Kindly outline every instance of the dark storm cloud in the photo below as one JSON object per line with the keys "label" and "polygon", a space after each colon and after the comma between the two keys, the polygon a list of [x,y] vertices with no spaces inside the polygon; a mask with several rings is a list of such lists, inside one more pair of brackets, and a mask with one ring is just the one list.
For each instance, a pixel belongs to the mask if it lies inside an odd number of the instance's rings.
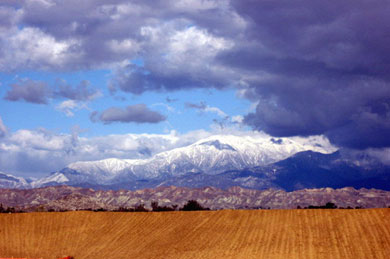
{"label": "dark storm cloud", "polygon": [[247,81],[248,85],[245,96],[258,103],[256,111],[246,116],[244,121],[256,129],[263,130],[275,136],[283,136],[325,134],[332,142],[342,146],[354,148],[381,147],[390,146],[390,78],[388,72],[390,68],[390,1],[344,1],[340,2],[308,1],[280,1],[276,2],[234,1],[234,6],[238,12],[250,22],[246,34],[247,41],[231,49],[219,54],[218,58],[221,63],[235,68],[246,73],[250,72],[254,77]]}
{"label": "dark storm cloud", "polygon": [[93,112],[91,115],[91,120],[94,122],[102,121],[105,124],[109,124],[114,122],[131,123],[129,122],[142,123],[158,123],[167,119],[165,116],[155,111],[150,110],[145,104],[136,104],[128,106],[124,109],[116,107],[112,107],[105,110],[99,114],[98,112]]}
{"label": "dark storm cloud", "polygon": [[35,81],[29,79],[25,80],[19,80],[19,82],[10,85],[11,89],[7,93],[4,99],[11,101],[15,101],[24,100],[24,101],[38,104],[47,104],[51,93],[49,87],[45,82],[39,81]]}
{"label": "dark storm cloud", "polygon": [[[363,1],[304,1],[280,1],[276,2],[234,1],[234,5],[239,14],[247,18],[250,23],[246,35],[247,41],[255,43],[247,49],[243,48],[230,54],[243,55],[246,60],[241,63],[239,57],[235,60],[247,67],[263,69],[264,65],[271,65],[271,72],[278,68],[287,68],[287,71],[294,70],[290,65],[296,65],[295,71],[303,68],[303,72],[315,72],[316,69],[310,69],[310,64],[324,72],[338,70],[338,72],[363,75],[387,76],[390,68],[390,39],[388,35],[390,29],[388,12],[390,11],[390,3],[386,1],[375,1],[369,2]],[[248,61],[248,56],[251,52],[253,59]],[[259,48],[257,52],[253,52],[255,47]]]}

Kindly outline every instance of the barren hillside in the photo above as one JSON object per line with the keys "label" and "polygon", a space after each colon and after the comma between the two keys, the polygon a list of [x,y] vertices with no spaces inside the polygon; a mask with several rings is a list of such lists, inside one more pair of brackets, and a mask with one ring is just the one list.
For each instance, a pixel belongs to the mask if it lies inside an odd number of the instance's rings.
{"label": "barren hillside", "polygon": [[81,212],[6,214],[0,215],[0,257],[27,257],[48,259],[71,255],[76,259],[87,258],[253,258],[388,258],[390,251],[390,209],[370,209],[363,210],[235,210],[187,212],[145,213]]}

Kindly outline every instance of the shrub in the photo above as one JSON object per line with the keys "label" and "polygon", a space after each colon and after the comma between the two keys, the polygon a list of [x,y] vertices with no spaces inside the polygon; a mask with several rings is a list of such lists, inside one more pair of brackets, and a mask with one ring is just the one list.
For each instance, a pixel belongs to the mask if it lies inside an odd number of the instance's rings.
{"label": "shrub", "polygon": [[195,200],[190,200],[183,206],[184,207],[179,210],[184,211],[190,211],[207,210],[211,210],[208,208],[206,208],[202,206]]}
{"label": "shrub", "polygon": [[330,202],[329,202],[324,205],[320,206],[316,206],[312,205],[308,206],[308,209],[336,209],[337,207],[334,203]]}

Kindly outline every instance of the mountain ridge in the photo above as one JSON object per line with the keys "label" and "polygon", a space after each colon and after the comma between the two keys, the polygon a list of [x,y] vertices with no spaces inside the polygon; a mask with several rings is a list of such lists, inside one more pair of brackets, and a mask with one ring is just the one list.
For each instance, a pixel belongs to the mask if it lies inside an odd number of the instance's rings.
{"label": "mountain ridge", "polygon": [[72,163],[67,167],[55,173],[62,174],[72,182],[79,184],[83,182],[90,184],[101,185],[113,185],[123,182],[148,179],[146,180],[160,179],[162,181],[172,177],[178,177],[192,173],[204,173],[214,175],[228,170],[239,169],[272,163],[288,157],[298,152],[308,150],[314,150],[329,153],[335,149],[327,142],[320,138],[309,144],[302,144],[296,141],[286,138],[281,138],[277,141],[273,138],[256,138],[248,136],[220,135],[214,135],[196,142],[190,145],[159,153],[148,159],[106,159],[98,161],[89,161]]}
{"label": "mountain ridge", "polygon": [[151,208],[151,202],[157,202],[162,206],[168,206],[177,205],[181,207],[189,200],[196,200],[204,206],[213,209],[294,209],[298,207],[322,206],[331,201],[338,207],[363,208],[381,208],[390,206],[390,192],[373,189],[356,189],[349,187],[338,189],[328,188],[306,189],[290,192],[275,189],[259,190],[251,190],[235,186],[224,190],[214,187],[192,188],[170,186],[133,191],[127,190],[107,191],[65,186],[53,186],[26,190],[10,189],[0,189],[0,202],[6,207],[13,207],[18,210],[31,211],[53,210],[57,211],[72,210],[96,210],[100,209],[111,210],[116,210],[120,207],[127,208],[143,205],[147,208]]}

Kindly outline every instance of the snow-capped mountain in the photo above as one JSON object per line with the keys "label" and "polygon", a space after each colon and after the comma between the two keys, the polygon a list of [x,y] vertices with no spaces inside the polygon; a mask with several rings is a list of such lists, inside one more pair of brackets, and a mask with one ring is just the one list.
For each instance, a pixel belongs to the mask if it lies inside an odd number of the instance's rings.
{"label": "snow-capped mountain", "polygon": [[30,184],[23,178],[22,177],[18,177],[8,174],[6,174],[2,172],[0,172],[0,188],[30,188]]}
{"label": "snow-capped mountain", "polygon": [[31,187],[33,188],[37,188],[43,186],[58,185],[65,184],[69,183],[69,179],[63,174],[58,172],[52,174],[47,177],[42,178],[34,181],[30,183]]}
{"label": "snow-capped mountain", "polygon": [[96,161],[76,162],[59,171],[53,173],[46,177],[33,181],[27,180],[7,174],[0,174],[0,188],[33,188],[58,185],[66,185],[99,189],[123,189],[136,190],[166,186],[177,186],[195,188],[210,186],[225,189],[235,186],[246,188],[261,190],[272,188],[293,191],[305,188],[321,188],[325,187],[340,188],[351,186],[355,188],[376,188],[390,191],[390,167],[374,161],[361,165],[356,163],[353,157],[346,157],[339,152],[323,138],[302,139],[286,138],[277,139],[266,137],[261,138],[219,135],[203,139],[190,145],[157,154],[147,159],[107,159]]}
{"label": "snow-capped mountain", "polygon": [[330,153],[336,150],[326,139],[319,137],[313,138],[308,141],[304,142],[295,139],[285,138],[276,139],[269,137],[235,136],[233,135],[214,135],[187,146],[160,153],[148,159],[106,159],[98,161],[89,161],[73,163],[60,171],[54,173],[47,177],[33,183],[34,187],[56,184],[66,184],[84,186],[107,185],[119,185],[128,182],[133,182],[137,180],[143,180],[164,179],[181,176],[193,173],[203,173],[209,175],[214,175],[229,170],[236,170],[256,166],[265,165],[282,160],[298,152],[309,150],[324,153]]}

